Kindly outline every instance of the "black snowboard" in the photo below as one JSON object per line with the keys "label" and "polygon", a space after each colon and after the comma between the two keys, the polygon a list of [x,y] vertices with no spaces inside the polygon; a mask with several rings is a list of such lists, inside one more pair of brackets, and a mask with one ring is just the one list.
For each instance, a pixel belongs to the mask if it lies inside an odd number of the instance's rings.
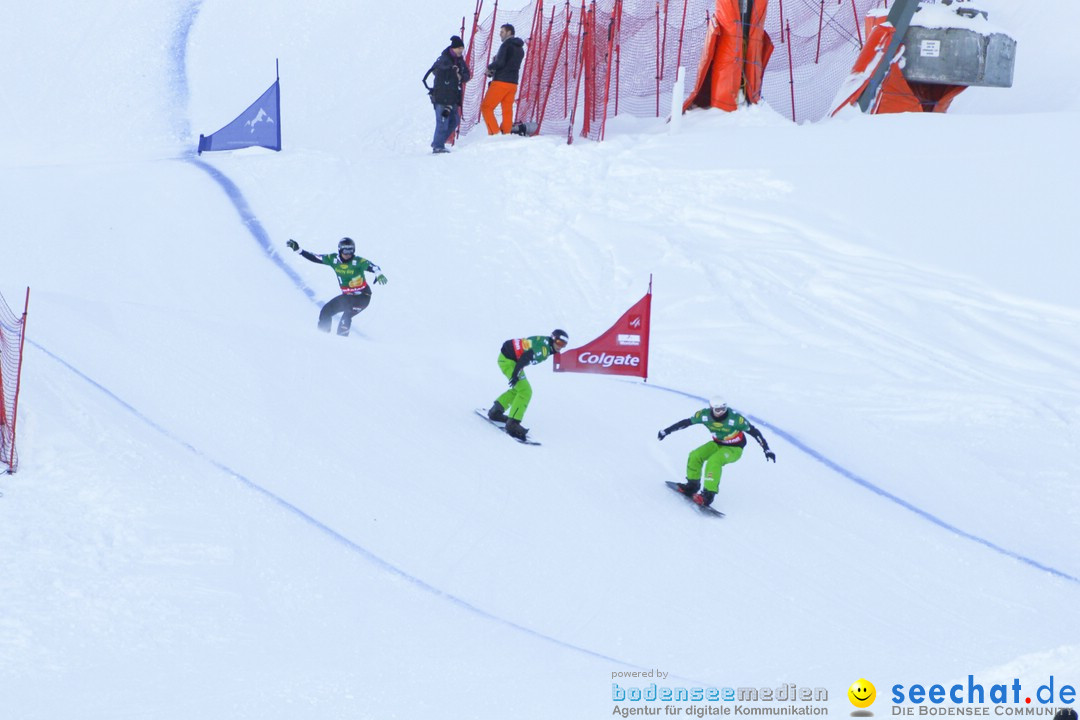
{"label": "black snowboard", "polygon": [[513,437],[505,432],[505,423],[492,420],[487,416],[487,411],[480,409],[476,409],[475,413],[482,418],[489,424],[503,432],[504,434],[522,444],[538,446],[542,444],[540,442],[527,438],[523,440]]}
{"label": "black snowboard", "polygon": [[725,517],[724,513],[710,506],[699,505],[693,501],[692,497],[684,494],[678,487],[679,483],[672,481],[665,481],[665,484],[681,497],[687,501],[703,515],[710,515],[716,517]]}

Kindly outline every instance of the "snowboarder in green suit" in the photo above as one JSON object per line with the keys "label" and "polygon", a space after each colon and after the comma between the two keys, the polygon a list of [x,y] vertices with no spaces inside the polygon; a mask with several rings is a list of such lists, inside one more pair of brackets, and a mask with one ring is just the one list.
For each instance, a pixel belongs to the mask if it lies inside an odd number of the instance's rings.
{"label": "snowboarder in green suit", "polygon": [[[696,424],[703,424],[713,435],[712,440],[691,451],[687,459],[686,482],[678,485],[679,490],[690,497],[699,505],[711,505],[719,486],[723,466],[739,461],[746,443],[745,434],[751,435],[763,449],[766,459],[775,463],[775,454],[770,450],[767,442],[759,430],[737,411],[728,407],[723,398],[715,397],[709,400],[709,407],[700,410],[692,416],[659,431],[657,440],[662,440],[669,434]],[[704,490],[698,495],[703,471],[705,477]]]}
{"label": "snowboarder in green suit", "polygon": [[291,239],[285,245],[309,261],[330,266],[337,274],[341,295],[327,302],[321,309],[318,322],[318,329],[329,333],[334,314],[342,313],[338,324],[337,335],[344,336],[349,335],[352,319],[369,305],[372,293],[364,273],[372,273],[376,284],[385,285],[388,281],[379,266],[370,261],[355,254],[355,243],[351,238],[345,237],[338,244],[338,253],[316,254],[303,250],[295,240]]}
{"label": "snowboarder in green suit", "polygon": [[539,364],[567,346],[568,335],[564,330],[556,329],[548,336],[535,336],[508,340],[503,343],[498,359],[499,368],[509,382],[509,389],[497,398],[488,412],[489,419],[499,422],[505,422],[505,431],[517,440],[524,440],[528,432],[527,428],[522,427],[521,422],[528,407],[532,394],[532,388],[524,372],[526,366]]}

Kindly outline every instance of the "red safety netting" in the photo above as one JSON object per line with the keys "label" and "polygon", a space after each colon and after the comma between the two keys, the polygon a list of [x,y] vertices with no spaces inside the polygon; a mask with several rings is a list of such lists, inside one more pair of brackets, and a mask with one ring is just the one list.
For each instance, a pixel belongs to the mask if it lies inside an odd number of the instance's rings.
{"label": "red safety netting", "polygon": [[[15,450],[15,437],[23,350],[24,346],[26,311],[25,305],[21,316],[15,315],[0,294],[0,463],[7,466],[7,472],[15,472],[18,466],[18,456]],[[28,306],[29,288],[25,299]]]}
{"label": "red safety netting", "polygon": [[[526,122],[534,132],[603,139],[607,120],[619,114],[641,117],[665,117],[670,112],[672,91],[680,65],[686,69],[684,101],[696,86],[705,44],[717,5],[716,0],[621,0],[533,1],[515,10],[500,8],[496,0],[489,15],[481,20],[485,0],[478,0],[471,28],[466,27],[467,59],[476,77],[466,87],[460,133],[467,133],[481,122],[480,107],[487,83],[483,72],[497,50],[499,26],[510,22],[527,45],[516,102],[515,122]],[[816,121],[826,116],[862,45],[866,12],[888,6],[888,0],[769,0],[764,25],[774,48],[761,82],[761,99],[778,112],[796,122]]]}

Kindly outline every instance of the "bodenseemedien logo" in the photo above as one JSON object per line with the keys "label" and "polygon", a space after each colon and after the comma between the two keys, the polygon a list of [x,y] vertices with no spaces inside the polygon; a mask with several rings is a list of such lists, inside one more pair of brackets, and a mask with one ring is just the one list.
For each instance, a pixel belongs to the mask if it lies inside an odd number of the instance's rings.
{"label": "bodenseemedien logo", "polygon": [[860,678],[848,688],[848,697],[853,706],[859,710],[851,712],[851,716],[865,717],[872,716],[873,713],[865,709],[871,706],[876,698],[876,688],[872,683],[864,678]]}

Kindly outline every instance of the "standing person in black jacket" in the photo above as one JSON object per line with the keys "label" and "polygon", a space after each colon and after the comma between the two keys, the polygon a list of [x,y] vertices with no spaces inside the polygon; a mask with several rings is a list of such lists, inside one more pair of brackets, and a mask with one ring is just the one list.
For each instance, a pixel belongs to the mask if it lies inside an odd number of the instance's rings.
{"label": "standing person in black jacket", "polygon": [[[500,36],[502,43],[493,62],[488,66],[486,74],[491,80],[481,107],[481,112],[490,136],[498,133],[511,134],[513,126],[513,106],[519,79],[519,70],[524,57],[524,42],[515,36],[514,25],[504,24],[500,29]],[[496,106],[502,106],[502,119],[501,126],[496,120],[494,112]]]}
{"label": "standing person in black jacket", "polygon": [[[436,118],[436,125],[431,147],[434,154],[448,153],[445,143],[458,127],[463,96],[463,86],[471,77],[471,72],[463,58],[465,48],[461,37],[454,35],[451,39],[451,43],[440,55],[424,76],[422,81],[432,101]],[[427,84],[428,77],[434,75],[433,87]]]}

